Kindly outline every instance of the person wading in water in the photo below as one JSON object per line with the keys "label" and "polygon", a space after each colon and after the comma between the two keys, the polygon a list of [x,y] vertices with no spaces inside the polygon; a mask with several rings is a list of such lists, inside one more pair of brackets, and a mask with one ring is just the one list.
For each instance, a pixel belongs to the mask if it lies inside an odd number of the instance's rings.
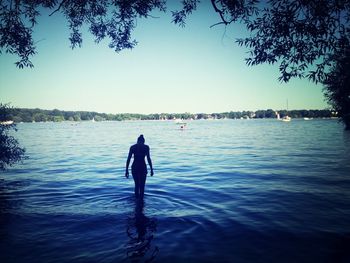
{"label": "person wading in water", "polygon": [[132,170],[132,174],[135,184],[135,197],[141,200],[143,199],[146,179],[147,173],[147,168],[145,158],[146,157],[151,170],[151,177],[154,173],[152,163],[150,156],[150,150],[149,146],[144,144],[145,142],[143,135],[140,135],[137,140],[137,144],[132,145],[130,148],[126,164],[126,169],[125,174],[126,178],[129,178],[129,166],[132,155],[134,155],[132,166],[131,165]]}

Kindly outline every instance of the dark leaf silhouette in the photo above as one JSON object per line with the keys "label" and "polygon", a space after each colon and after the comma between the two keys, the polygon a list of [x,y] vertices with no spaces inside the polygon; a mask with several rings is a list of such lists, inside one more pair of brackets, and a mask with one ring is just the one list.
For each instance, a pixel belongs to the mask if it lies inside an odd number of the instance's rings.
{"label": "dark leaf silhouette", "polygon": [[18,142],[10,133],[11,129],[12,130],[16,131],[16,125],[11,121],[12,117],[11,115],[9,106],[5,104],[0,104],[0,170],[4,170],[8,167],[26,158],[24,148],[20,147]]}

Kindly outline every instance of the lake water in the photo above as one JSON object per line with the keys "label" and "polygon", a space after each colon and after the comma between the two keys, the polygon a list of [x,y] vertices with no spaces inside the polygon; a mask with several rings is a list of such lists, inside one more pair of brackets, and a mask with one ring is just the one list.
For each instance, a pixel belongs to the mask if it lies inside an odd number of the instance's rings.
{"label": "lake water", "polygon": [[[293,120],[289,123],[272,120],[219,120],[215,121],[189,121],[186,129],[182,130],[172,121],[91,122],[73,123],[37,123],[19,124],[16,136],[26,149],[30,159],[0,174],[0,262],[218,262],[350,262],[350,136],[336,120]],[[144,206],[137,205],[133,196],[133,180],[124,178],[125,162],[129,148],[141,133],[145,135],[146,143],[150,146],[155,175],[147,178]]]}

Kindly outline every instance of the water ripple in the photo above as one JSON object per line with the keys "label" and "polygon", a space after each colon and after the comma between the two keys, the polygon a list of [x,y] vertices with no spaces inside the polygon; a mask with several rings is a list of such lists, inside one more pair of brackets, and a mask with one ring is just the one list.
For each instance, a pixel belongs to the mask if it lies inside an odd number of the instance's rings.
{"label": "water ripple", "polygon": [[[5,238],[0,239],[0,262],[7,262],[155,262],[275,262],[277,258],[281,262],[346,262],[350,257],[350,220],[350,135],[342,131],[341,126],[334,120],[315,120],[308,122],[293,120],[289,125],[273,120],[223,120],[219,121],[189,121],[187,130],[181,132],[173,122],[115,122],[93,123],[83,122],[75,126],[65,123],[48,123],[20,124],[18,135],[21,144],[25,146],[30,159],[0,175],[0,235]],[[124,168],[128,149],[140,133],[145,135],[146,141],[150,146],[156,175],[147,178],[145,202],[141,207],[133,196],[133,179],[124,179]]]}

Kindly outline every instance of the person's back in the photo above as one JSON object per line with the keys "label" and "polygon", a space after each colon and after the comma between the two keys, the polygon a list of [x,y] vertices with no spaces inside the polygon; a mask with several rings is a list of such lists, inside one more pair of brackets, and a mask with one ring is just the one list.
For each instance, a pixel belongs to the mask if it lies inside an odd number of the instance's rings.
{"label": "person's back", "polygon": [[136,144],[132,146],[131,146],[130,150],[134,157],[132,165],[132,174],[139,173],[143,174],[143,173],[147,174],[147,168],[145,160],[145,158],[149,153],[149,146],[144,144]]}

